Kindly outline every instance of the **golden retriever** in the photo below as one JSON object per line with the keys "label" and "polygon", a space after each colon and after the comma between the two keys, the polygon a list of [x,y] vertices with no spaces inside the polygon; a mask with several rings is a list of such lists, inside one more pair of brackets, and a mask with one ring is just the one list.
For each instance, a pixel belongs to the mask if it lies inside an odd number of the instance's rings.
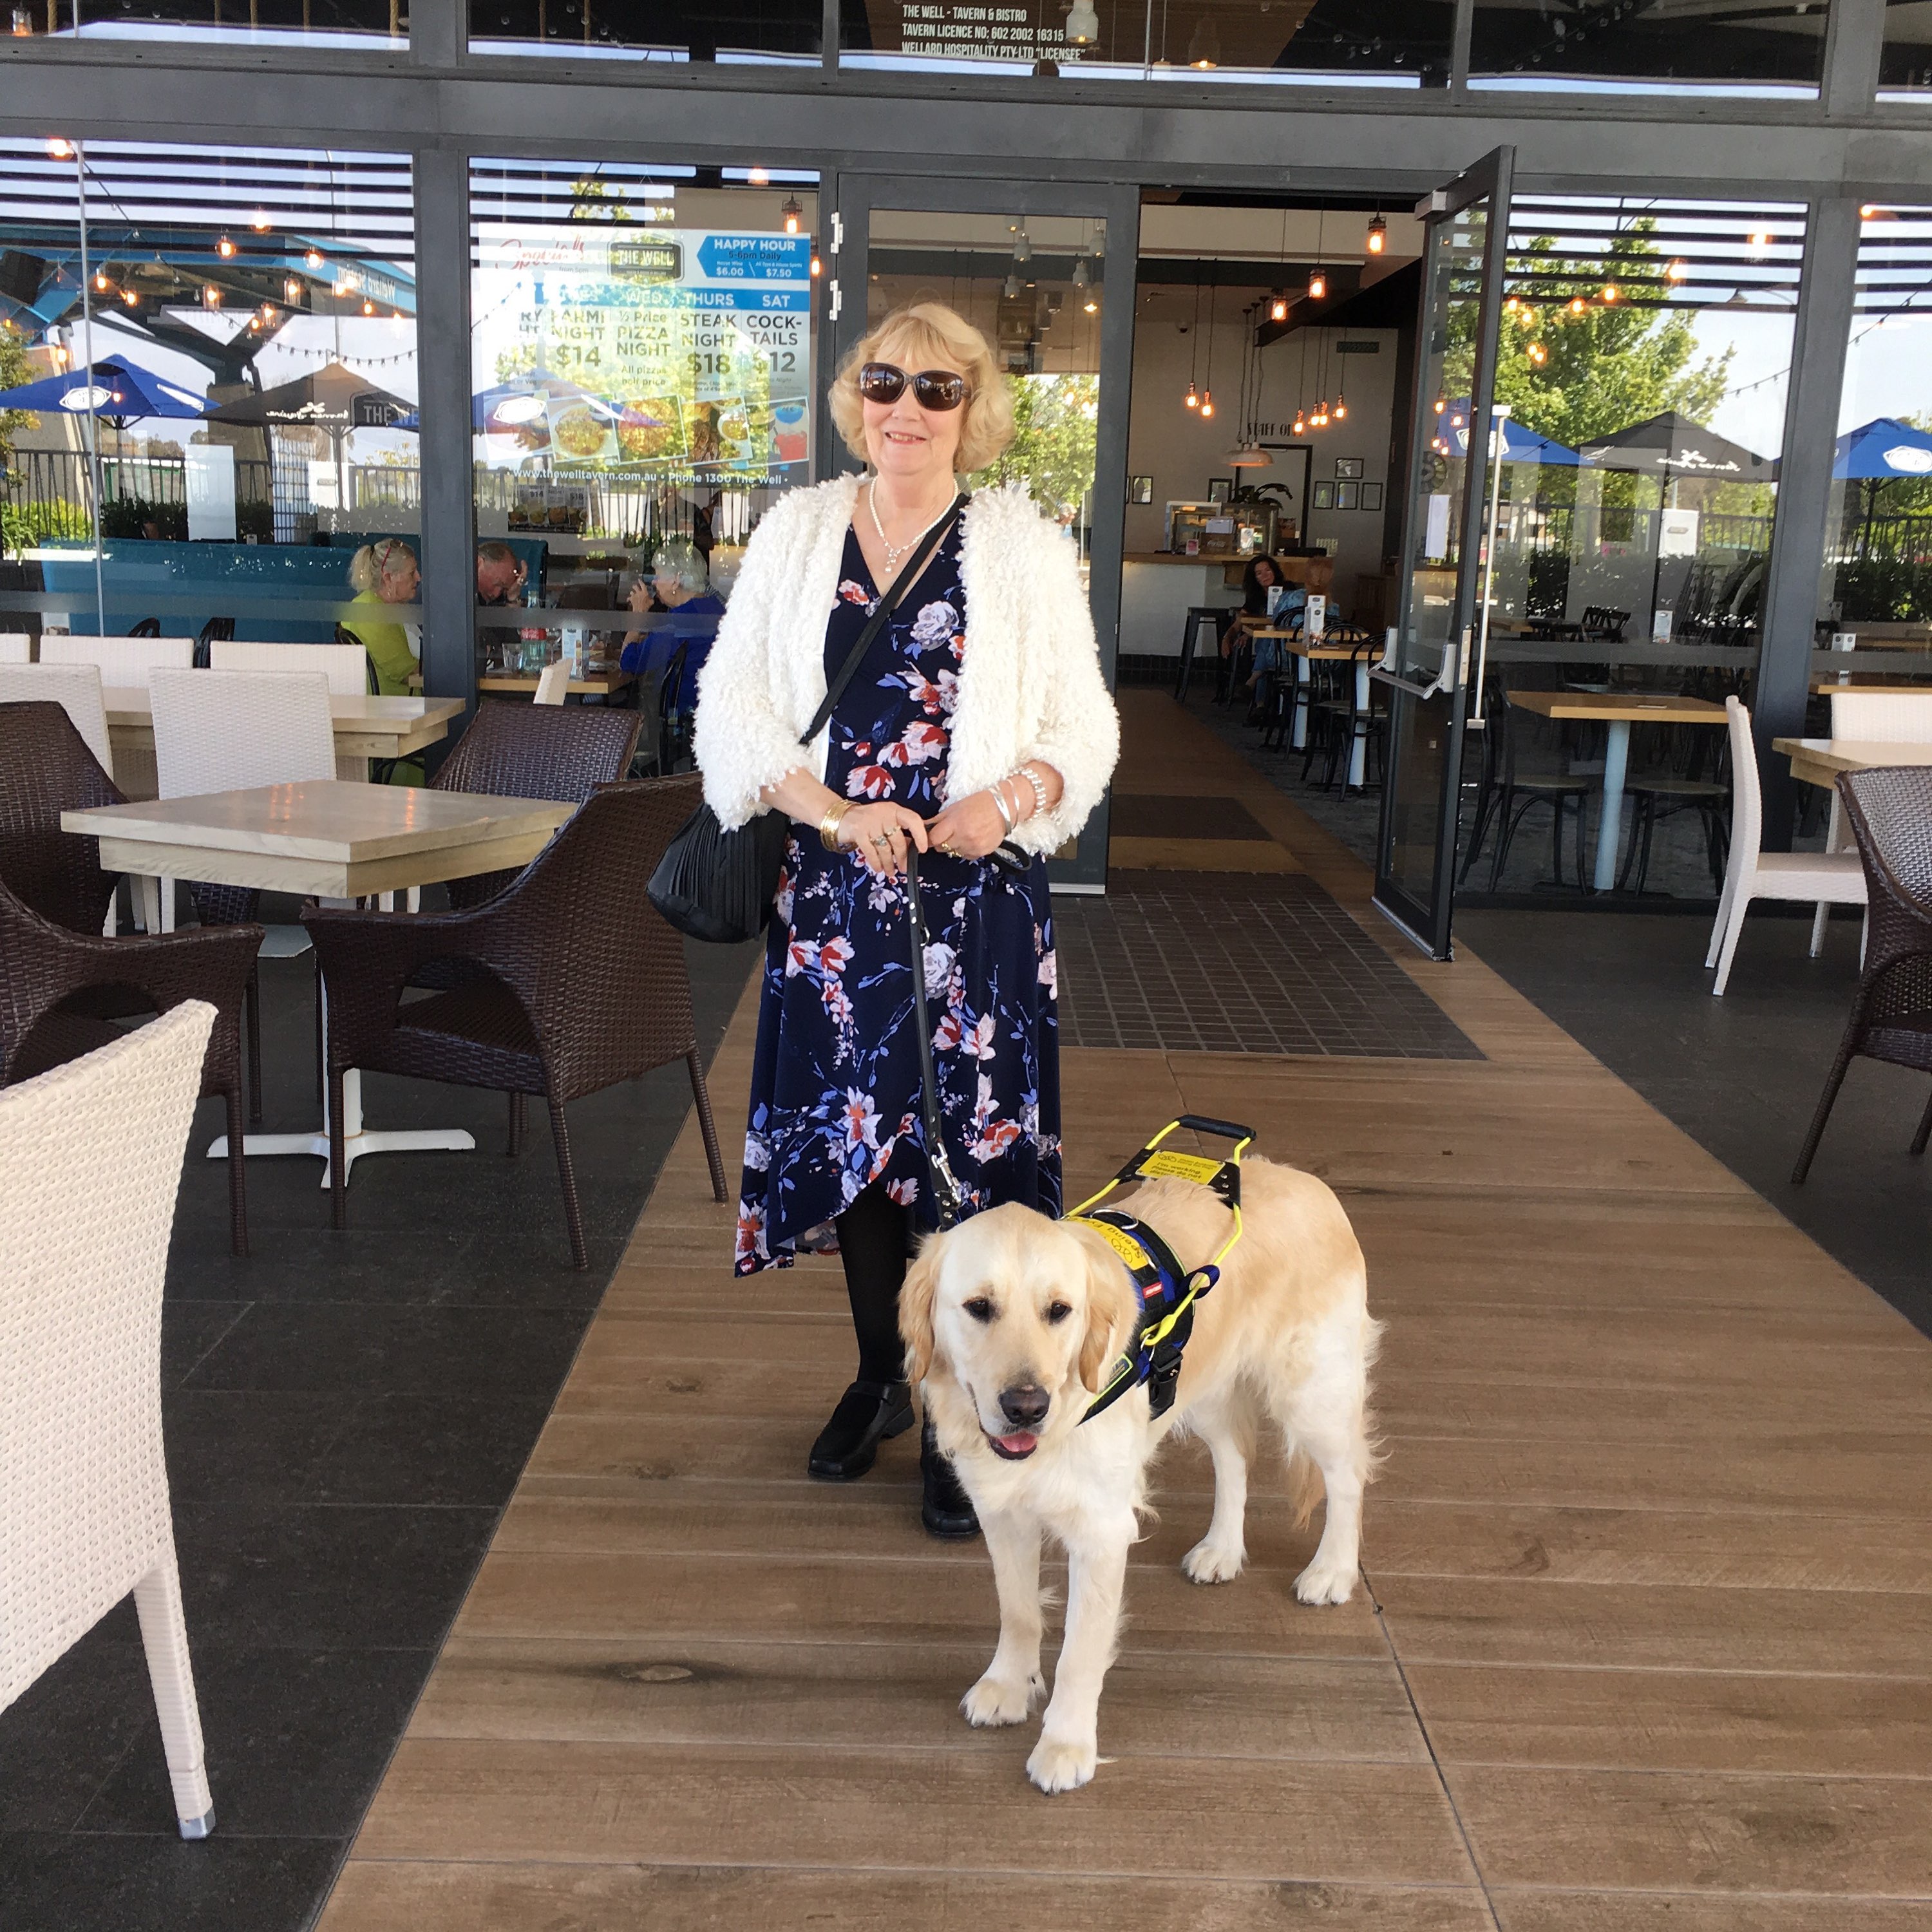
{"label": "golden retriever", "polygon": [[[979,1515],[995,1571],[1001,1626],[991,1665],[963,1699],[963,1714],[975,1726],[1021,1724],[1042,1690],[1040,1568],[1043,1534],[1065,1546],[1070,1571],[1064,1642],[1028,1776],[1047,1793],[1084,1786],[1095,1774],[1100,1690],[1115,1652],[1128,1549],[1138,1538],[1150,1461],[1171,1429],[1192,1430],[1211,1452],[1215,1481],[1212,1521],[1181,1567],[1198,1584],[1231,1581],[1244,1568],[1246,1478],[1261,1424],[1272,1420],[1284,1436],[1296,1499],[1305,1521],[1322,1483],[1328,1505],[1319,1547],[1293,1586],[1304,1604],[1346,1602],[1358,1577],[1361,1500],[1374,1462],[1367,1412],[1368,1378],[1382,1327],[1367,1313],[1365,1264],[1347,1217],[1330,1190],[1310,1174],[1256,1159],[1243,1168],[1244,1237],[1228,1256],[1219,1284],[1198,1302],[1172,1408],[1154,1420],[1145,1387],[1134,1389],[1083,1426],[1082,1417],[1134,1330],[1138,1300],[1123,1261],[1094,1230],[1011,1204],[986,1211],[927,1241],[909,1272],[900,1300],[908,1372]],[[1144,1184],[1125,1204],[1165,1238],[1184,1266],[1197,1266],[1219,1248],[1232,1226],[1228,1210],[1205,1187],[1170,1178]]]}

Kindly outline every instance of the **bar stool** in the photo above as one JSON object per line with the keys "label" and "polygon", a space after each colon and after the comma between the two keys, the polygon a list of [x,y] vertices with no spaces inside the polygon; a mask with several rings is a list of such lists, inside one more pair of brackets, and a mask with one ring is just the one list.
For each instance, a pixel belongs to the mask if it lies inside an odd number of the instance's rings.
{"label": "bar stool", "polygon": [[1178,671],[1174,693],[1176,702],[1186,702],[1197,650],[1199,630],[1204,622],[1214,626],[1214,650],[1218,656],[1222,618],[1226,614],[1217,607],[1190,606],[1186,614]]}

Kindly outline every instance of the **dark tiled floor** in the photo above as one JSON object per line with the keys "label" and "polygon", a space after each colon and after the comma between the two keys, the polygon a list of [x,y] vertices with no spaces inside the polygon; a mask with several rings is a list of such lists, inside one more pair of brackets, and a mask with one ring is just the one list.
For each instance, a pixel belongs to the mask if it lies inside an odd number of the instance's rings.
{"label": "dark tiled floor", "polygon": [[1301,874],[1114,873],[1106,898],[1060,898],[1054,903],[1062,1042],[1071,1046],[1280,1054],[1480,1059],[1480,1052],[1319,885]]}
{"label": "dark tiled floor", "polygon": [[[536,1108],[524,1156],[506,1160],[500,1097],[371,1076],[364,1082],[368,1116],[377,1126],[464,1125],[477,1137],[473,1154],[370,1156],[353,1171],[349,1231],[332,1232],[314,1160],[257,1160],[248,1171],[252,1256],[227,1253],[225,1168],[200,1153],[220,1126],[216,1103],[203,1102],[187,1162],[170,1262],[163,1331],[164,1421],[188,1616],[219,1823],[214,1838],[188,1846],[178,1838],[132,1607],[116,1610],[0,1718],[0,1927],[5,1932],[293,1932],[311,1922],[403,1727],[688,1105],[681,1065],[577,1104],[570,1114],[592,1268],[572,1271],[547,1122]],[[303,961],[262,962],[269,1132],[313,1121],[311,970]],[[720,1039],[756,952],[693,947],[692,980],[706,1054]],[[720,1118],[730,1122],[740,1096],[718,1095]]]}
{"label": "dark tiled floor", "polygon": [[1714,999],[1702,963],[1710,929],[1703,918],[1488,911],[1460,914],[1456,931],[1477,952],[1618,1075],[1927,1333],[1932,1334],[1932,1264],[1928,1264],[1928,1222],[1932,1222],[1932,1159],[1913,1160],[1906,1150],[1928,1094],[1925,1076],[1864,1059],[1853,1063],[1807,1184],[1793,1187],[1790,1173],[1840,1039],[1858,978],[1858,923],[1834,919],[1820,959],[1809,958],[1809,908],[1799,919],[1757,912],[1748,922],[1726,996]]}

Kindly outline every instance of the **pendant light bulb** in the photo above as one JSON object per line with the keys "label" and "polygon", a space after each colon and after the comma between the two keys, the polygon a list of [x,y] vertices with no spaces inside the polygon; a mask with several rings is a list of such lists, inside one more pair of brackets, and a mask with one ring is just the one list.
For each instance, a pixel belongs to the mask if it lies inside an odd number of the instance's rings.
{"label": "pendant light bulb", "polygon": [[1210,390],[1203,390],[1200,403],[1200,415],[1204,419],[1211,418],[1215,412]]}
{"label": "pendant light bulb", "polygon": [[782,206],[784,231],[788,236],[796,236],[800,232],[802,212],[802,205],[794,195],[788,195]]}
{"label": "pendant light bulb", "polygon": [[217,242],[217,254],[224,260],[233,259],[237,252],[236,244],[224,233]]}
{"label": "pendant light bulb", "polygon": [[1196,386],[1193,381],[1190,380],[1184,400],[1185,406],[1190,410],[1198,410],[1200,406],[1200,398]]}
{"label": "pendant light bulb", "polygon": [[1345,420],[1347,416],[1347,410],[1343,392],[1339,389],[1334,414],[1336,420]]}
{"label": "pendant light bulb", "polygon": [[1367,253],[1373,256],[1384,254],[1386,247],[1388,224],[1379,211],[1375,215],[1367,230],[1365,244]]}
{"label": "pendant light bulb", "polygon": [[1077,257],[1071,276],[1071,285],[1076,288],[1084,289],[1090,285],[1090,278],[1085,256],[1082,255]]}
{"label": "pendant light bulb", "polygon": [[1098,314],[1099,302],[1090,294],[1083,305],[1084,312],[1090,315]]}
{"label": "pendant light bulb", "polygon": [[1439,416],[1444,413],[1447,407],[1446,397],[1439,392],[1434,404],[1435,412]]}
{"label": "pendant light bulb", "polygon": [[1003,293],[1006,300],[1015,300],[1018,298],[1021,292],[1020,280],[1018,274],[1010,272],[1003,286]]}
{"label": "pendant light bulb", "polygon": [[1074,0],[1064,26],[1064,38],[1070,44],[1078,46],[1092,45],[1099,40],[1101,25],[1093,0]]}
{"label": "pendant light bulb", "polygon": [[1288,316],[1289,304],[1285,294],[1277,292],[1272,297],[1270,306],[1270,321],[1277,323],[1285,322]]}
{"label": "pendant light bulb", "polygon": [[1327,293],[1326,275],[1318,268],[1311,275],[1308,287],[1309,298],[1317,301],[1324,299]]}
{"label": "pendant light bulb", "polygon": [[1300,411],[1298,410],[1292,429],[1292,434],[1297,436],[1304,435],[1306,429],[1306,422]]}

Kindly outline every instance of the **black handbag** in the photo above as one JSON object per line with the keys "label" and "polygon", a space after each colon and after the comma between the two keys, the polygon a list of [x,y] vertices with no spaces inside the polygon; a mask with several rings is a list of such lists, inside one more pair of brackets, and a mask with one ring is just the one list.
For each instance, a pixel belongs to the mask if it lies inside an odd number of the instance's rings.
{"label": "black handbag", "polygon": [[[772,809],[758,813],[743,826],[728,832],[708,804],[701,805],[674,837],[646,888],[652,905],[676,929],[704,942],[734,944],[755,938],[770,921],[791,826],[784,814]],[[808,748],[829,719],[838,699],[856,673],[877,634],[962,511],[968,497],[962,492],[949,512],[925,534],[864,626],[799,742]]]}

